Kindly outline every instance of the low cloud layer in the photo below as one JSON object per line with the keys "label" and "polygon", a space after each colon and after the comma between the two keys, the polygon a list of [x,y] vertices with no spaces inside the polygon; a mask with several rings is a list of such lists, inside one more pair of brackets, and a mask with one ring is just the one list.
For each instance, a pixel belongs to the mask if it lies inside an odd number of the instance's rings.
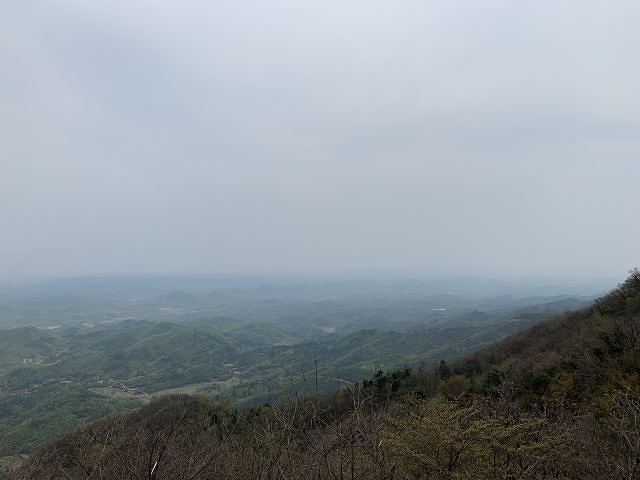
{"label": "low cloud layer", "polygon": [[0,278],[121,273],[193,273],[231,271],[331,271],[372,268],[477,274],[620,275],[640,261],[637,189],[640,178],[640,65],[638,61],[640,3],[631,1],[526,1],[498,0],[335,1],[257,0],[189,1],[60,0],[56,2],[7,0],[0,7],[0,225]]}

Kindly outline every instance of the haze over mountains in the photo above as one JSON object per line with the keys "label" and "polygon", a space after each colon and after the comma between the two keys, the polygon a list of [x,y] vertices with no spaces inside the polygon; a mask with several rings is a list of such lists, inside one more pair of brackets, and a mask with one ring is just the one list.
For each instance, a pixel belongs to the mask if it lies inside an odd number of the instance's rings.
{"label": "haze over mountains", "polygon": [[[640,271],[636,270],[618,288],[582,309],[559,314],[542,322],[528,311],[507,309],[507,316],[482,327],[485,336],[501,338],[500,325],[510,324],[516,333],[497,343],[465,345],[466,355],[420,364],[386,372],[381,369],[359,383],[337,381],[334,387],[318,388],[318,351],[312,352],[313,366],[301,384],[283,391],[279,399],[263,398],[250,409],[239,409],[218,395],[215,402],[201,396],[177,395],[178,389],[129,415],[113,417],[84,427],[42,450],[20,468],[5,472],[10,478],[31,479],[46,477],[88,479],[145,478],[260,478],[274,474],[287,478],[341,478],[346,470],[354,478],[409,478],[425,473],[436,479],[518,478],[637,478],[637,457],[640,453],[640,440],[634,420],[640,412],[638,389],[638,320],[640,316]],[[3,394],[1,411],[14,411],[25,402],[34,405],[25,419],[11,417],[2,419],[10,449],[35,447],[70,428],[59,420],[77,415],[72,403],[95,416],[134,408],[134,398],[148,403],[149,395],[141,390],[107,385],[82,391],[82,385],[95,385],[91,370],[104,368],[99,361],[100,344],[126,343],[133,346],[115,354],[108,373],[119,376],[118,365],[130,371],[141,347],[146,348],[144,365],[149,365],[150,354],[168,348],[157,339],[175,341],[183,355],[170,371],[186,379],[191,359],[207,360],[216,351],[215,344],[229,355],[229,343],[202,325],[186,331],[170,324],[126,321],[91,335],[70,331],[62,342],[89,342],[92,360],[80,376],[71,375],[58,383],[49,371],[45,381]],[[426,337],[412,331],[410,342],[427,348],[431,337],[438,354],[443,343],[462,336],[482,342],[469,324],[456,331],[449,326],[441,337],[438,328],[425,328]],[[21,376],[47,368],[40,358],[28,367],[11,371],[2,379],[5,388]],[[245,366],[241,362],[223,364],[228,380],[205,382],[211,389],[234,380]],[[395,333],[386,331],[364,359],[376,358],[382,348],[395,348]],[[347,337],[347,348],[337,356],[358,352],[358,337]],[[291,365],[293,343],[284,346],[288,354],[274,363]],[[98,400],[107,390],[129,398],[128,403],[114,398]],[[65,357],[80,359],[73,347],[52,365],[65,365]],[[474,312],[475,327],[492,317]],[[532,309],[547,316],[552,312],[545,303]],[[273,380],[268,362],[259,377]],[[205,366],[208,375],[216,374],[215,363]],[[63,412],[55,401],[63,396],[66,408]],[[536,325],[522,331],[526,317]],[[32,347],[47,335],[23,343]],[[46,424],[48,432],[27,427]],[[42,406],[34,401],[46,389]],[[144,329],[139,340],[134,336],[139,326]],[[19,328],[8,331],[19,335],[26,330]],[[400,350],[406,353],[408,345],[404,340]],[[446,325],[460,324],[451,318]],[[12,405],[11,396],[21,399]],[[69,375],[74,370],[62,367]]]}
{"label": "haze over mountains", "polygon": [[1,0],[0,13],[0,480],[602,480],[640,480],[640,271],[638,200],[640,136],[640,3],[636,0],[322,0],[67,0],[45,1]]}
{"label": "haze over mountains", "polygon": [[529,279],[506,281],[474,279],[335,278],[307,276],[249,277],[225,275],[213,277],[99,277],[9,283],[0,288],[0,404],[0,426],[5,429],[9,453],[28,454],[83,422],[121,411],[130,411],[162,395],[183,392],[230,400],[239,406],[275,402],[287,395],[329,392],[369,377],[377,371],[452,360],[556,313],[584,306],[603,290],[594,282],[570,286]]}

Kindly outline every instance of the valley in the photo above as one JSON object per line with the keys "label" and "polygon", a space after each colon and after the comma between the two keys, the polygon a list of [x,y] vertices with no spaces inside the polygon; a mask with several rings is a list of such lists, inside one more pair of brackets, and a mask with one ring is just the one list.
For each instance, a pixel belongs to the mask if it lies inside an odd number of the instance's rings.
{"label": "valley", "polygon": [[409,366],[430,366],[442,360],[450,361],[540,321],[553,314],[586,304],[591,297],[575,295],[495,296],[442,294],[422,285],[386,285],[383,294],[376,285],[355,282],[347,286],[343,284],[268,286],[247,285],[219,288],[212,292],[176,290],[155,294],[165,286],[148,290],[134,286],[127,297],[105,288],[104,296],[84,291],[47,296],[47,304],[56,306],[50,311],[36,312],[40,301],[30,293],[5,295],[0,310],[4,327],[31,321],[32,325],[0,330],[0,426],[6,433],[7,453],[29,453],[81,424],[114,413],[129,412],[163,395],[185,393],[205,396],[213,401],[228,400],[241,407],[273,403],[282,397],[331,392],[370,377],[380,370],[388,371]]}

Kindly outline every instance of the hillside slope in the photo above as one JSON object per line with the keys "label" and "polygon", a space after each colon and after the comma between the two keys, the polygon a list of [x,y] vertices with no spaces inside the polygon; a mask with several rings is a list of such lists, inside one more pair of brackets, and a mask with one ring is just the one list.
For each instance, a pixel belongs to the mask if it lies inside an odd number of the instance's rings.
{"label": "hillside slope", "polygon": [[[0,431],[5,433],[5,455],[32,454],[45,445],[85,423],[97,420],[105,415],[128,412],[156,397],[172,393],[202,394],[214,400],[229,399],[237,406],[255,406],[295,393],[330,392],[370,376],[379,369],[389,370],[419,363],[430,365],[441,359],[452,360],[547,317],[544,312],[561,307],[551,298],[473,300],[478,304],[487,301],[488,311],[463,310],[448,316],[439,312],[433,317],[423,309],[424,322],[415,323],[416,316],[406,322],[389,309],[387,323],[394,323],[395,331],[368,328],[336,329],[328,332],[317,326],[310,337],[304,337],[280,324],[215,318],[183,323],[126,320],[50,329],[24,328],[0,330]],[[405,309],[420,311],[417,306],[405,305]],[[63,401],[51,402],[52,396]]]}
{"label": "hillside slope", "polygon": [[41,452],[14,475],[19,479],[62,478],[85,479],[147,478],[152,479],[244,479],[265,478],[298,479],[416,479],[640,479],[640,318],[640,272],[636,269],[622,285],[588,309],[560,315],[451,364],[441,363],[432,369],[379,373],[371,380],[325,398],[293,397],[276,405],[238,411],[230,405],[187,396],[165,397],[130,415],[114,417],[83,428]]}

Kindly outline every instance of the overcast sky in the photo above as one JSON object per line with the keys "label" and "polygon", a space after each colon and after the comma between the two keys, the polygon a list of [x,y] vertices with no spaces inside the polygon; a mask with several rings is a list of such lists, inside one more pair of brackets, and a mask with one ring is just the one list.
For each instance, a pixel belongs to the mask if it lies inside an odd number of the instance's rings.
{"label": "overcast sky", "polygon": [[640,178],[640,1],[508,0],[199,0],[2,0],[0,12],[0,278],[128,273],[301,272],[394,268],[414,271],[500,275],[613,275],[621,278],[640,261],[639,182]]}

